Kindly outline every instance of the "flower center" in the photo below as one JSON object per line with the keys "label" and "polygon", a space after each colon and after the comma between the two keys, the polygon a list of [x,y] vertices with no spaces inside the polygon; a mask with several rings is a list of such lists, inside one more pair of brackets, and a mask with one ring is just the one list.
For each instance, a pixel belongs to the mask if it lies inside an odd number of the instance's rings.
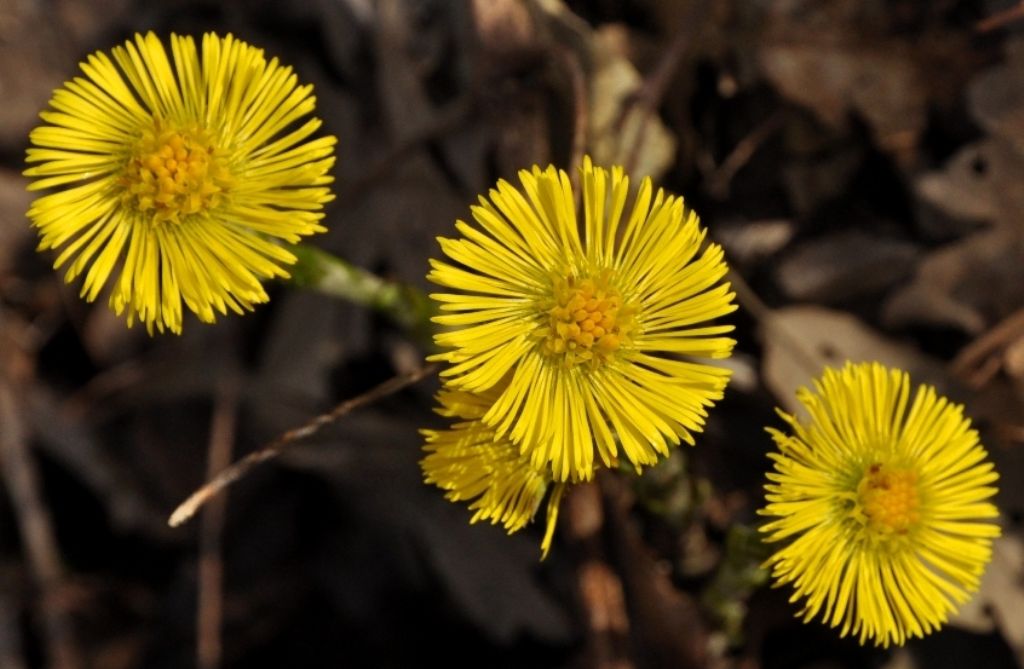
{"label": "flower center", "polygon": [[917,485],[917,473],[911,470],[895,468],[876,463],[868,468],[858,486],[858,500],[860,509],[866,518],[868,527],[883,535],[904,534],[919,520],[919,499]]}
{"label": "flower center", "polygon": [[569,367],[586,362],[594,364],[606,362],[613,354],[629,341],[629,335],[633,328],[633,314],[635,310],[625,304],[621,295],[609,282],[610,272],[606,271],[595,277],[558,277],[553,281],[552,300],[542,308],[547,318],[547,326],[544,330],[543,348],[548,355],[563,358],[565,365]]}
{"label": "flower center", "polygon": [[207,134],[197,129],[169,128],[158,122],[153,131],[146,131],[138,141],[136,148],[125,169],[120,182],[124,189],[122,199],[126,205],[133,206],[140,212],[151,215],[154,222],[169,220],[176,223],[181,222],[181,217],[200,213],[218,205],[231,184],[231,176]]}

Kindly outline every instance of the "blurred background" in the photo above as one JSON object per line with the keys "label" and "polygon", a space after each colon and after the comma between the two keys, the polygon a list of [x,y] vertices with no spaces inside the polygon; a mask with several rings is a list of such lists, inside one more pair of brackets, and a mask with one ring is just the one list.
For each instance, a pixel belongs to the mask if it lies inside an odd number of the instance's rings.
{"label": "blurred background", "polygon": [[[165,0],[0,0],[0,668],[290,667],[554,667],[931,668],[1024,666],[1024,485],[1024,9],[1015,2],[975,0],[445,0]],[[568,166],[584,151],[683,194],[728,253],[740,298],[733,382],[695,449],[684,449],[640,478],[611,473],[567,498],[552,556],[539,563],[540,526],[508,538],[499,527],[468,525],[469,512],[420,482],[418,429],[432,424],[433,379],[362,409],[246,477],[193,522],[171,530],[166,516],[219,463],[241,456],[348,397],[419,365],[426,350],[418,340],[370,311],[288,285],[272,286],[272,300],[252,314],[207,326],[188,319],[183,336],[150,337],[113,316],[102,299],[90,306],[50,268],[53,254],[35,254],[22,169],[27,137],[54,88],[74,75],[83,56],[145,32],[230,32],[290,64],[317,90],[319,115],[339,140],[336,191],[325,233],[310,242],[389,278],[421,287],[435,242],[495,180],[535,163]],[[830,364],[873,358],[903,368],[966,405],[1002,475],[999,503],[1004,531],[978,597],[942,632],[895,651],[861,647],[819,624],[800,624],[786,592],[765,587],[756,528],[775,406],[792,408],[793,392]]]}

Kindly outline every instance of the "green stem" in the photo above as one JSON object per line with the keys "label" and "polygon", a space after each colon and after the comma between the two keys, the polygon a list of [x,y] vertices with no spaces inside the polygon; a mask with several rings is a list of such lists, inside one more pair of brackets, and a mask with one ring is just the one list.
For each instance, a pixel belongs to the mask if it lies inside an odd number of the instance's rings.
{"label": "green stem", "polygon": [[350,301],[377,311],[421,341],[429,342],[435,327],[430,319],[435,313],[433,302],[420,290],[412,285],[386,280],[373,273],[315,247],[304,245],[294,245],[288,248],[298,259],[291,269],[293,285]]}
{"label": "green stem", "polygon": [[743,621],[747,611],[747,602],[753,591],[767,581],[768,573],[762,565],[771,553],[771,549],[763,543],[760,531],[737,522],[728,529],[724,553],[718,569],[702,593],[702,603],[718,621],[732,645],[737,646],[742,643]]}

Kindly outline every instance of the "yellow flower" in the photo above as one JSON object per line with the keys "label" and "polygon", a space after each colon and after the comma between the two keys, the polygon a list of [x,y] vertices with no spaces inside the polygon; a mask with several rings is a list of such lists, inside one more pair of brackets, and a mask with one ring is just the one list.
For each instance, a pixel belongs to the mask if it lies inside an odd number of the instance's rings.
{"label": "yellow flower", "polygon": [[841,635],[856,634],[862,644],[870,638],[876,645],[903,644],[908,637],[920,637],[935,630],[975,591],[990,556],[992,539],[1000,534],[999,526],[988,520],[997,516],[997,509],[987,501],[997,490],[990,485],[999,478],[960,407],[937,395],[933,387],[919,386],[909,407],[910,381],[906,372],[886,369],[878,363],[848,364],[840,371],[828,369],[813,391],[803,388],[797,395],[811,417],[807,424],[780,412],[793,431],[793,436],[769,428],[780,452],[770,454],[775,471],[768,474],[767,505],[759,513],[776,518],[762,528],[769,542],[787,542],[767,561],[777,585],[793,583],[792,601],[803,600],[801,615],[805,622],[818,616],[833,627],[842,625]]}
{"label": "yellow flower", "polygon": [[41,234],[40,249],[62,248],[54,268],[70,263],[65,276],[68,283],[86,271],[80,295],[94,301],[116,270],[109,302],[118,315],[126,310],[129,327],[137,317],[150,330],[181,332],[182,302],[204,322],[214,322],[216,312],[242,312],[268,299],[259,279],[289,276],[283,267],[296,259],[275,240],[295,242],[302,236],[321,231],[322,205],[332,199],[327,172],[333,164],[334,137],[309,138],[321,125],[320,119],[305,119],[316,106],[311,86],[299,86],[292,69],[265,59],[262,51],[230,36],[204,35],[200,53],[191,37],[170,36],[170,57],[159,39],[151,32],[112,50],[113,58],[99,51],[80,64],[83,73],[56,91],[40,125],[31,134],[25,175],[36,178],[29,189],[58,189],[35,200],[27,214]]}
{"label": "yellow flower", "polygon": [[474,512],[471,523],[483,520],[502,525],[509,534],[516,532],[532,521],[544,498],[548,494],[547,527],[541,548],[543,558],[549,551],[557,521],[558,508],[566,483],[553,484],[549,473],[532,465],[508,439],[497,436],[494,430],[480,420],[498,394],[493,391],[477,394],[444,389],[437,395],[441,405],[436,411],[442,416],[459,419],[449,430],[421,430],[426,440],[425,450],[428,454],[421,462],[426,482],[446,491],[446,498],[454,502],[470,500],[469,509]]}
{"label": "yellow flower", "polygon": [[484,392],[510,373],[511,380],[481,420],[520,446],[535,466],[550,466],[554,480],[590,479],[595,467],[595,450],[605,467],[616,464],[619,450],[636,466],[653,464],[681,439],[693,444],[692,433],[701,431],[708,406],[721,397],[729,371],[678,356],[728,357],[735,341],[721,336],[733,327],[704,323],[734,310],[721,249],[712,243],[701,252],[705,232],[680,198],[653,191],[650,179],[644,179],[627,214],[628,179],[621,168],[596,169],[587,157],[582,168],[583,233],[579,229],[569,176],[553,167],[519,172],[522,191],[502,180],[471,210],[477,226],[457,221],[461,239],[438,239],[450,262],[433,260],[429,280],[457,292],[434,294],[444,313],[434,319],[449,329],[436,336],[437,344],[450,350],[435,357],[453,364],[442,373],[450,386],[469,392]]}

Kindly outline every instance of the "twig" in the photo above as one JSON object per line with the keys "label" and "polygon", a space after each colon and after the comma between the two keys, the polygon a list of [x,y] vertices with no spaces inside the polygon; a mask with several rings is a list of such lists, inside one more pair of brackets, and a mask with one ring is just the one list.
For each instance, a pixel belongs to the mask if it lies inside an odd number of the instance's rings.
{"label": "twig", "polygon": [[678,669],[694,669],[707,666],[708,627],[702,619],[696,599],[673,585],[670,574],[659,566],[653,551],[645,542],[634,519],[629,516],[635,500],[628,483],[611,472],[602,472],[597,481],[602,494],[610,558],[618,568],[633,623],[632,636],[638,665],[655,667],[668,666]]}
{"label": "twig", "polygon": [[440,365],[430,364],[410,373],[393,377],[363,394],[343,402],[327,413],[319,415],[301,426],[285,432],[263,448],[244,457],[221,471],[179,505],[171,515],[168,522],[170,526],[176,527],[192,518],[197,511],[211,499],[260,464],[276,457],[296,442],[314,435],[321,429],[353,411],[415,384],[436,372]]}
{"label": "twig", "polygon": [[18,609],[13,600],[6,592],[0,589],[0,667],[7,669],[26,669],[20,636],[21,632],[17,615]]}
{"label": "twig", "polygon": [[726,277],[736,295],[737,303],[766,331],[771,330],[780,342],[792,351],[799,365],[800,364],[811,377],[820,374],[825,362],[800,336],[781,324],[773,309],[768,306],[753,289],[739,272],[731,268]]}
{"label": "twig", "polygon": [[1024,335],[1024,308],[1011,315],[961,349],[950,365],[951,373],[968,382],[973,388],[980,388],[997,373],[1002,366],[1002,362],[994,355],[1018,338]]}
{"label": "twig", "polygon": [[975,31],[979,33],[986,33],[1004,27],[1008,24],[1018,20],[1024,19],[1024,1],[1015,6],[997,13],[978,22],[975,26]]}
{"label": "twig", "polygon": [[635,137],[632,141],[632,146],[625,164],[625,172],[630,175],[636,167],[649,119],[660,104],[669,86],[676,71],[703,22],[711,6],[710,0],[698,0],[688,13],[681,27],[651,74],[636,93],[630,105],[624,108],[617,124],[620,130],[625,127],[626,118],[632,113],[640,114]]}
{"label": "twig", "polygon": [[0,466],[14,510],[18,517],[21,537],[34,581],[40,593],[41,611],[44,623],[44,637],[48,646],[49,666],[55,669],[75,669],[82,665],[74,640],[73,625],[67,614],[62,593],[65,580],[49,511],[42,500],[37,470],[26,443],[25,430],[15,393],[8,380],[5,369],[0,379]]}
{"label": "twig", "polygon": [[777,110],[767,119],[757,126],[736,145],[715,171],[708,176],[706,189],[713,196],[719,199],[727,197],[731,182],[737,172],[748,163],[760,146],[776,132],[782,125],[784,117],[782,110]]}
{"label": "twig", "polygon": [[565,501],[565,516],[566,534],[574,550],[577,563],[576,579],[579,602],[583,609],[586,626],[586,665],[602,669],[630,669],[634,666],[629,653],[629,623],[622,581],[604,556],[601,536],[604,518],[600,491],[595,483],[573,486]]}
{"label": "twig", "polygon": [[763,322],[771,318],[773,314],[772,310],[751,287],[740,273],[734,269],[729,269],[726,278],[732,289],[736,293],[737,301],[756,321]]}
{"label": "twig", "polygon": [[574,112],[573,135],[569,168],[570,178],[575,196],[577,210],[580,204],[581,192],[579,185],[579,170],[585,153],[589,122],[588,109],[589,105],[585,77],[579,55],[573,50],[566,48],[561,48],[560,54],[570,78]]}
{"label": "twig", "polygon": [[1021,444],[1024,444],[1024,425],[998,424],[993,427],[994,433],[998,435],[1000,439]]}
{"label": "twig", "polygon": [[[201,669],[216,669],[221,666],[222,650],[221,634],[223,614],[223,566],[221,540],[226,515],[227,497],[226,493],[210,502],[200,518],[197,631],[197,666]],[[232,376],[223,382],[217,392],[211,425],[208,454],[207,477],[211,478],[230,464],[235,438],[238,404],[238,383]]]}
{"label": "twig", "polygon": [[97,413],[97,407],[103,407],[106,399],[131,388],[144,380],[151,369],[146,363],[133,359],[113,365],[99,372],[83,385],[70,394],[62,403],[61,410],[68,419],[81,421],[87,417],[94,423],[101,423],[103,417]]}

